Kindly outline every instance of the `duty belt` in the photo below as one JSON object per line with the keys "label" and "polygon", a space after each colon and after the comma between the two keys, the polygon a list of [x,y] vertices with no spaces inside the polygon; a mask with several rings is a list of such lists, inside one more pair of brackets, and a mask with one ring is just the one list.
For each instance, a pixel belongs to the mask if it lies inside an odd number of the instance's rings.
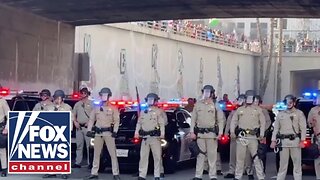
{"label": "duty belt", "polygon": [[79,123],[80,127],[86,127],[87,126],[86,123],[80,123],[80,125]]}
{"label": "duty belt", "polygon": [[142,136],[160,136],[161,134],[160,130],[158,128],[157,130],[145,131],[141,129],[140,131],[139,129],[139,135]]}
{"label": "duty belt", "polygon": [[195,130],[196,133],[200,133],[203,134],[212,132],[213,133],[219,133],[214,129],[216,128],[200,128],[196,127]]}
{"label": "duty belt", "polygon": [[108,132],[106,131],[112,132],[113,130],[113,128],[111,127],[101,127],[103,128],[94,127],[94,131],[98,134],[100,134],[104,132]]}
{"label": "duty belt", "polygon": [[300,134],[279,134],[278,133],[277,138],[282,139],[288,139],[293,140],[297,137],[301,138],[300,137]]}
{"label": "duty belt", "polygon": [[239,128],[238,130],[239,132],[243,132],[247,135],[254,135],[259,136],[260,132],[260,128],[256,128],[252,130],[253,129],[245,129]]}

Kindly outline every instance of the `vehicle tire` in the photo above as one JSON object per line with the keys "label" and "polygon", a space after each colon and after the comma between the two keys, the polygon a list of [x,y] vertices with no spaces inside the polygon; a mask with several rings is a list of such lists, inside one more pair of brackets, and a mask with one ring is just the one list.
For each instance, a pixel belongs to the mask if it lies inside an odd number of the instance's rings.
{"label": "vehicle tire", "polygon": [[179,147],[177,142],[175,141],[173,141],[169,147],[169,149],[167,149],[163,159],[164,172],[168,174],[172,174],[175,173],[177,167],[177,163],[179,156],[180,148],[175,148],[178,147]]}
{"label": "vehicle tire", "polygon": [[165,174],[172,174],[176,172],[177,164],[176,157],[175,159],[172,155],[170,158],[169,156],[166,160],[165,158],[163,163],[164,167],[164,170]]}

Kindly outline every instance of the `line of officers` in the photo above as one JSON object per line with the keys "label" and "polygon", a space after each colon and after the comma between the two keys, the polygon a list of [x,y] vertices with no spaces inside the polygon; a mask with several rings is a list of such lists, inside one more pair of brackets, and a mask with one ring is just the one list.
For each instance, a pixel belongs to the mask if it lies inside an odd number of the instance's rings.
{"label": "line of officers", "polygon": [[[195,104],[192,114],[190,133],[190,137],[196,141],[202,153],[197,156],[196,172],[193,180],[198,180],[202,178],[205,162],[208,161],[209,171],[209,176],[211,180],[217,179],[216,169],[218,140],[223,136],[225,130],[225,134],[229,134],[231,138],[229,171],[225,178],[241,179],[245,169],[253,161],[256,173],[259,180],[265,178],[264,169],[265,165],[262,161],[265,157],[265,133],[266,127],[269,127],[271,122],[267,111],[259,107],[261,100],[260,96],[255,95],[254,91],[250,90],[238,97],[238,108],[229,115],[227,122],[225,127],[225,116],[219,106],[215,102],[215,91],[212,85],[205,85],[202,90],[202,99]],[[77,157],[73,168],[81,168],[83,149],[85,142],[89,153],[90,137],[94,137],[94,156],[91,174],[87,179],[97,179],[101,152],[104,142],[106,143],[111,159],[113,178],[116,180],[120,180],[118,162],[116,154],[115,140],[119,127],[119,114],[118,109],[109,103],[109,99],[112,95],[110,88],[102,88],[99,93],[101,100],[100,106],[94,107],[92,103],[89,99],[90,93],[87,87],[80,88],[81,100],[76,103],[73,109],[67,104],[63,102],[65,95],[62,90],[55,91],[53,97],[53,103],[51,100],[51,95],[50,91],[46,89],[42,90],[40,94],[42,101],[37,104],[33,110],[38,111],[73,111],[73,122],[76,128]],[[287,106],[287,110],[279,112],[275,121],[272,139],[271,148],[279,147],[278,138],[281,142],[280,163],[277,179],[284,180],[286,175],[289,156],[292,158],[294,166],[294,180],[302,179],[301,160],[301,150],[304,146],[304,141],[306,137],[306,121],[302,112],[294,107],[296,99],[293,95],[289,95],[285,97],[284,102]],[[163,110],[155,106],[159,98],[157,94],[149,93],[145,99],[149,107],[148,109],[140,113],[135,133],[135,138],[142,138],[139,167],[139,175],[138,180],[143,180],[146,178],[148,165],[148,158],[151,149],[154,159],[154,174],[155,180],[159,180],[163,171],[163,167],[161,157],[161,139],[165,137],[165,132],[166,116]],[[313,128],[316,136],[320,136],[320,95],[317,101],[318,106],[314,107],[310,112],[308,121]],[[5,121],[7,113],[9,109],[5,100],[0,96],[0,124]],[[0,146],[0,158],[3,171],[1,176],[6,176],[6,155]],[[315,164],[317,179],[320,179],[320,159],[316,159]],[[54,174],[46,174],[42,178],[49,178],[55,176]],[[252,171],[247,171],[249,178],[253,178]],[[1,134],[7,134],[6,125]],[[60,177],[67,180],[68,176],[64,174]]]}

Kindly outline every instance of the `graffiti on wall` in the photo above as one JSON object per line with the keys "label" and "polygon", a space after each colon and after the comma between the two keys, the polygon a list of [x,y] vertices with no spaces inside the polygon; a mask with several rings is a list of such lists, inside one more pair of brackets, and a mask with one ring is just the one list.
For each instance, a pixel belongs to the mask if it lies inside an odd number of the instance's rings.
{"label": "graffiti on wall", "polygon": [[177,93],[179,98],[182,98],[184,93],[182,92],[184,92],[183,83],[183,67],[184,69],[183,54],[182,49],[179,49],[178,54],[178,74],[177,89]]}
{"label": "graffiti on wall", "polygon": [[237,72],[235,82],[234,94],[236,98],[237,97],[240,95],[240,67],[238,63],[237,68]]}
{"label": "graffiti on wall", "polygon": [[202,94],[201,91],[203,87],[204,74],[203,70],[204,72],[204,63],[202,58],[201,57],[200,62],[199,75],[199,79],[197,83],[198,86],[197,91],[197,96],[200,100],[202,98]]}
{"label": "graffiti on wall", "polygon": [[83,52],[88,54],[89,60],[89,81],[84,81],[80,82],[81,87],[82,86],[85,86],[89,88],[89,89],[93,89],[94,88],[96,84],[95,79],[95,74],[92,61],[91,54],[91,35],[89,34],[84,34],[84,39]]}
{"label": "graffiti on wall", "polygon": [[219,54],[217,57],[217,78],[218,80],[217,93],[216,92],[217,99],[222,99],[222,93],[223,83],[221,69],[221,60]]}
{"label": "graffiti on wall", "polygon": [[153,44],[152,46],[152,50],[151,67],[151,77],[150,88],[150,92],[153,93],[159,94],[159,89],[160,79],[157,67],[158,50],[158,48],[157,44]]}
{"label": "graffiti on wall", "polygon": [[121,99],[128,100],[126,99],[131,99],[129,88],[129,82],[127,70],[127,64],[126,53],[126,49],[121,49],[120,53],[120,57],[118,65],[120,72],[120,77],[121,75],[120,81],[120,85],[119,90],[120,88],[120,93]]}

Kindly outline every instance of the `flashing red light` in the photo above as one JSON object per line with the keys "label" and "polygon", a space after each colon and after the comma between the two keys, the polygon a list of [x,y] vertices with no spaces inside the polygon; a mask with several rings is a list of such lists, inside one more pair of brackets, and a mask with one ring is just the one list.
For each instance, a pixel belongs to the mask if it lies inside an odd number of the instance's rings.
{"label": "flashing red light", "polygon": [[305,146],[305,148],[310,146],[311,145],[311,141],[310,140],[307,140],[303,141],[303,142]]}
{"label": "flashing red light", "polygon": [[120,101],[116,104],[121,105],[125,105],[125,102],[124,101]]}
{"label": "flashing red light", "polygon": [[164,109],[165,108],[170,106],[167,104],[163,104]]}
{"label": "flashing red light", "polygon": [[116,102],[114,101],[109,102],[113,105],[116,105]]}
{"label": "flashing red light", "polygon": [[132,143],[136,145],[140,144],[141,140],[140,138],[133,138],[131,141]]}
{"label": "flashing red light", "polygon": [[229,141],[229,137],[224,135],[224,136],[221,137],[220,143],[223,144],[227,144]]}
{"label": "flashing red light", "polygon": [[132,105],[134,103],[130,101],[127,102],[128,105]]}
{"label": "flashing red light", "polygon": [[3,96],[7,96],[11,93],[10,92],[9,88],[0,88],[0,95]]}
{"label": "flashing red light", "polygon": [[75,92],[72,94],[72,98],[75,99],[79,99],[80,98],[80,94]]}

